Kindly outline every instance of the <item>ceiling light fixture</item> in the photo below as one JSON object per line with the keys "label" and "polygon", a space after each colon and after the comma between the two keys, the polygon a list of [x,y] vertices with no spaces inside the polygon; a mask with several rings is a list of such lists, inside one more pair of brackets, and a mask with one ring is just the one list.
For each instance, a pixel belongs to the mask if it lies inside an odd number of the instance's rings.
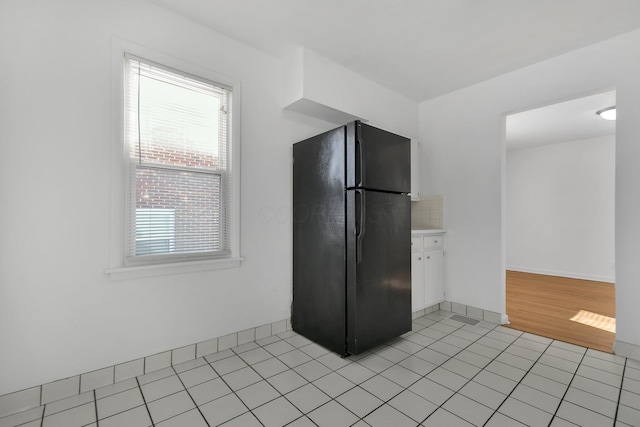
{"label": "ceiling light fixture", "polygon": [[604,108],[597,111],[596,114],[597,114],[601,117],[606,120],[616,120],[616,109],[615,105],[610,107]]}

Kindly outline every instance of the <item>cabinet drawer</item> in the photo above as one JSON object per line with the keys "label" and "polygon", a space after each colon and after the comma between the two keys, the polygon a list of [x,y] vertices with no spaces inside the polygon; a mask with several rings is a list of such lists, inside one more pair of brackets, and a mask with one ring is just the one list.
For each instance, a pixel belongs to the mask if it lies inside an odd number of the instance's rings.
{"label": "cabinet drawer", "polygon": [[412,237],[411,240],[411,248],[412,252],[418,252],[422,251],[423,247],[423,244],[422,237]]}
{"label": "cabinet drawer", "polygon": [[443,236],[425,236],[424,239],[424,249],[442,248],[443,244]]}

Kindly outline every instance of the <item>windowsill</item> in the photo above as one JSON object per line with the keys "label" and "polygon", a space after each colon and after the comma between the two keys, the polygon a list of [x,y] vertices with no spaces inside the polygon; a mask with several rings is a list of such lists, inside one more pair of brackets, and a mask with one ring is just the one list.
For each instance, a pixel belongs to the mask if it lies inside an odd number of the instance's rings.
{"label": "windowsill", "polygon": [[140,266],[112,268],[105,271],[112,281],[118,281],[177,274],[198,272],[212,270],[216,270],[238,268],[245,257],[235,257],[235,258],[182,262]]}

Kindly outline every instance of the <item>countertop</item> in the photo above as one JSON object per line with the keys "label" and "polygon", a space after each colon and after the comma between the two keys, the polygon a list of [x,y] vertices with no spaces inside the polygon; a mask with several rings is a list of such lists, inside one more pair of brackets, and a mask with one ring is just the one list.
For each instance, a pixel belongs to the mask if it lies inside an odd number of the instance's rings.
{"label": "countertop", "polygon": [[446,229],[412,229],[411,232],[412,235],[437,235],[444,234],[446,233]]}

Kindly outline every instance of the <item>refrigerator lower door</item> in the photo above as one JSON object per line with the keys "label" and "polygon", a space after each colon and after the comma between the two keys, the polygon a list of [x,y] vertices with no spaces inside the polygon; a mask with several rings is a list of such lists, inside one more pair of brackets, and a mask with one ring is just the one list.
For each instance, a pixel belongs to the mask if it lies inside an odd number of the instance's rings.
{"label": "refrigerator lower door", "polygon": [[293,172],[293,287],[292,326],[295,331],[325,347],[341,354],[345,353],[346,312],[345,267],[346,248],[345,244],[344,143],[344,129],[340,128],[295,144],[293,148],[294,163]]}
{"label": "refrigerator lower door", "polygon": [[347,353],[357,354],[372,348],[411,330],[412,323],[411,312],[411,262],[410,197],[406,195],[363,190],[348,190],[347,195],[347,230],[352,229],[347,238]]}

